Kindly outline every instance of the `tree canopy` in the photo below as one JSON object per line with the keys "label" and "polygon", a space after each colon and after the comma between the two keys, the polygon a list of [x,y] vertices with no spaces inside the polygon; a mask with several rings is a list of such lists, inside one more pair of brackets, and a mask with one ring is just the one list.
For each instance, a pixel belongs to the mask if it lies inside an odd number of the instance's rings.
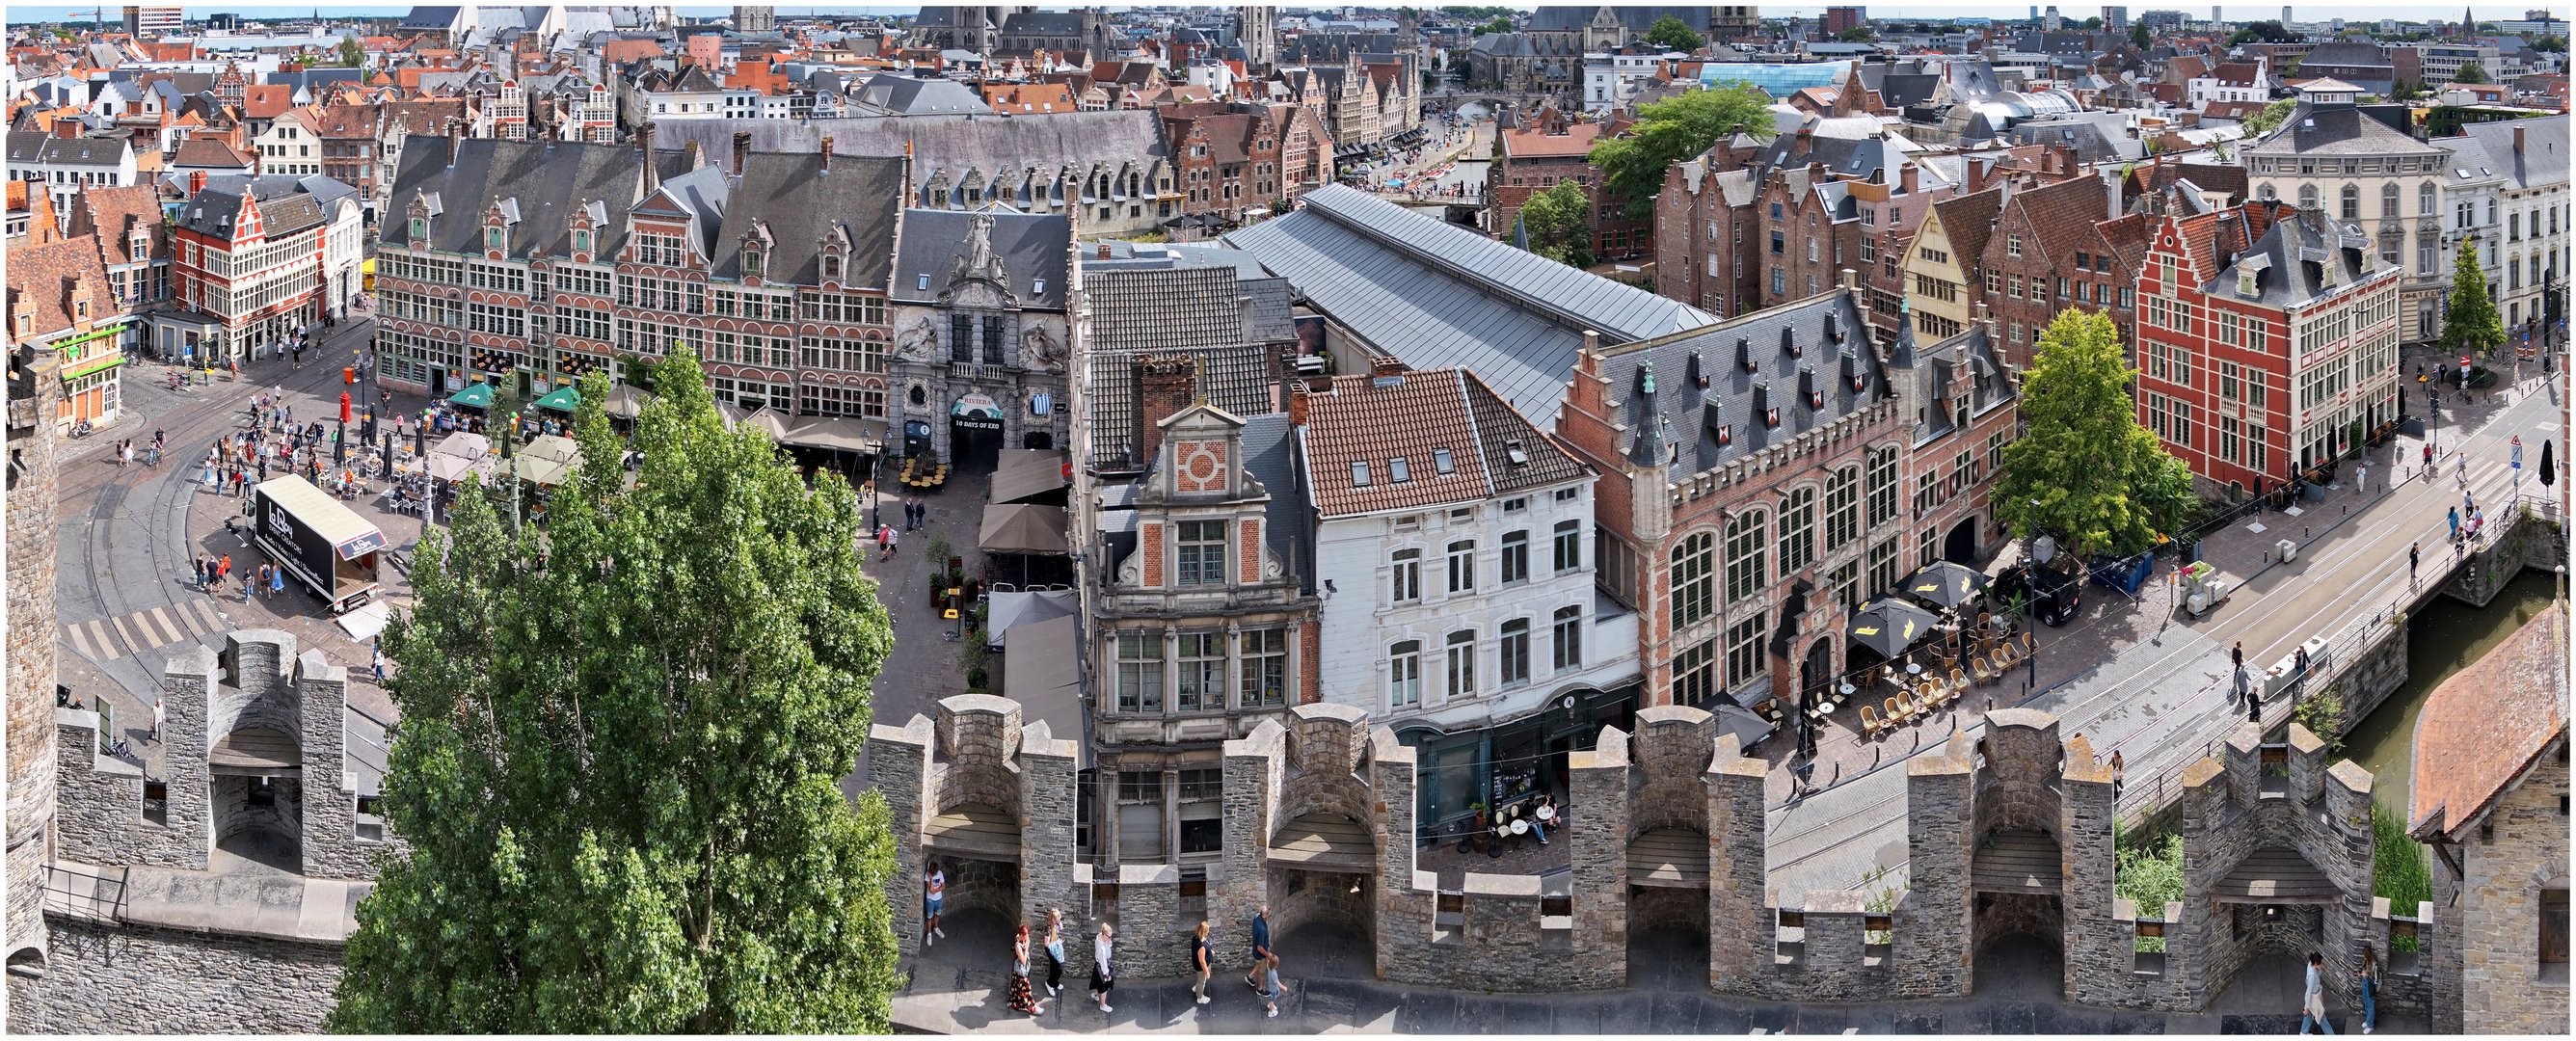
{"label": "tree canopy", "polygon": [[2079,555],[2102,553],[2124,556],[2151,549],[2160,532],[2171,532],[2191,522],[2200,507],[2187,466],[2164,449],[2154,432],[2139,424],[2130,390],[2137,372],[2129,367],[2115,324],[2104,314],[2062,310],[2038,338],[2033,364],[2022,384],[2020,409],[2028,431],[2003,449],[2002,473],[1992,499],[1995,518],[2019,534],[2048,534]]}
{"label": "tree canopy", "polygon": [[355,37],[344,37],[336,50],[340,66],[353,68],[362,67],[364,63],[364,50]]}
{"label": "tree canopy", "polygon": [[663,364],[632,444],[643,456],[632,490],[602,407],[610,387],[598,373],[585,379],[574,428],[582,465],[552,493],[546,530],[515,523],[470,479],[446,529],[425,534],[412,572],[418,599],[381,637],[401,718],[389,757],[382,809],[409,852],[387,861],[348,941],[332,1031],[384,1033],[880,1033],[888,1029],[897,954],[884,887],[894,867],[888,812],[877,793],[842,794],[869,726],[869,689],[891,643],[887,618],[858,562],[859,510],[849,485],[830,475],[808,488],[757,431],[724,429],[694,358],[682,352]]}
{"label": "tree canopy", "polygon": [[2296,108],[2299,98],[2283,98],[2271,102],[2258,112],[2245,120],[2243,129],[2248,138],[2257,137],[2270,132],[2282,124]]}
{"label": "tree canopy", "polygon": [[2088,31],[2101,31],[2105,24],[2101,16],[2089,16],[2082,21],[2081,27]]}
{"label": "tree canopy", "polygon": [[2276,20],[2266,20],[2253,23],[2237,31],[2228,38],[2227,43],[2230,47],[2250,42],[2282,43],[2297,42],[2300,37]]}
{"label": "tree canopy", "polygon": [[2460,66],[2452,82],[2463,84],[2484,84],[2490,82],[2480,63],[2471,59]]}
{"label": "tree canopy", "polygon": [[2544,36],[2530,42],[2529,46],[2535,51],[2565,53],[2568,49],[2568,42],[2566,38],[2557,36]]}
{"label": "tree canopy", "polygon": [[1875,32],[1865,24],[1845,29],[1837,37],[1841,42],[1854,43],[1862,43],[1869,42],[1875,39]]}
{"label": "tree canopy", "polygon": [[1578,182],[1568,179],[1531,196],[1519,212],[1531,252],[1580,269],[1595,263],[1591,251],[1591,202]]}
{"label": "tree canopy", "polygon": [[2130,28],[2130,37],[2132,44],[2140,50],[2145,51],[2150,47],[2152,38],[2147,26],[2142,23],[2133,23]]}
{"label": "tree canopy", "polygon": [[1514,31],[1515,27],[1511,19],[1505,16],[1497,16],[1489,22],[1475,26],[1472,31],[1472,35],[1477,36],[1498,33],[1509,33]]}
{"label": "tree canopy", "polygon": [[1676,17],[1667,16],[1658,19],[1643,36],[1643,42],[1676,51],[1695,52],[1705,45],[1705,39]]}
{"label": "tree canopy", "polygon": [[1605,187],[1617,198],[1625,199],[1629,217],[1641,220],[1652,216],[1654,200],[1671,166],[1702,154],[1723,137],[1740,131],[1764,140],[1776,135],[1768,96],[1750,84],[1742,84],[1692,91],[1640,107],[1637,121],[1624,135],[1598,142],[1589,153],[1590,163],[1604,174]]}
{"label": "tree canopy", "polygon": [[2464,238],[2456,252],[2452,288],[2449,292],[2440,340],[2446,353],[2482,356],[2505,341],[2506,334],[2476,251],[2474,239]]}

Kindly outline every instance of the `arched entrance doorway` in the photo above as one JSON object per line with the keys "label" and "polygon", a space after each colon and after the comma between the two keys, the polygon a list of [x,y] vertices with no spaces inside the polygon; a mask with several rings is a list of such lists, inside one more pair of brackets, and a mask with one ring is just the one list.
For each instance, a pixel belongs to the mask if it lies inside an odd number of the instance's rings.
{"label": "arched entrance doorway", "polygon": [[1975,849],[1971,864],[1975,990],[1979,995],[2034,1000],[2062,997],[2065,928],[2062,898],[2063,876],[2059,845],[2054,835],[2037,827],[1999,827],[1988,830]]}
{"label": "arched entrance doorway", "polygon": [[1978,559],[1977,523],[1974,517],[1961,520],[1950,529],[1944,539],[1943,560],[1973,567]]}
{"label": "arched entrance doorway", "polygon": [[1003,429],[1003,414],[997,403],[989,396],[979,393],[969,393],[958,398],[951,410],[950,464],[962,468],[976,467],[989,469],[997,464]]}

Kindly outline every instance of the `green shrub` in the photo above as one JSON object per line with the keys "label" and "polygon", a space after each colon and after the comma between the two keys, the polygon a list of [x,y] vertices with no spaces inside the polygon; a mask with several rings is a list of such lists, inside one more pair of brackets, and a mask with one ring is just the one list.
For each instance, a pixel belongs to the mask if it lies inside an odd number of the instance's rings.
{"label": "green shrub", "polygon": [[2324,741],[2327,756],[2332,756],[2341,749],[2343,742],[2345,708],[2340,698],[2334,697],[2332,689],[2321,689],[2302,698],[2294,707],[2294,719]]}
{"label": "green shrub", "polygon": [[[2432,899],[2432,886],[2426,848],[2407,834],[2403,820],[2374,801],[2372,808],[2372,825],[2374,844],[2374,896],[2389,899],[2391,915],[2413,917],[2421,903]],[[2413,937],[2392,937],[2392,950],[2411,951],[2415,946]]]}
{"label": "green shrub", "polygon": [[[2184,898],[2183,847],[2179,834],[2168,832],[2141,838],[2131,835],[2124,824],[2114,821],[2114,838],[2117,861],[2115,895],[2135,902],[2140,916],[2162,917],[2166,903]],[[2141,952],[2164,952],[2164,937],[2138,937],[2136,949]]]}

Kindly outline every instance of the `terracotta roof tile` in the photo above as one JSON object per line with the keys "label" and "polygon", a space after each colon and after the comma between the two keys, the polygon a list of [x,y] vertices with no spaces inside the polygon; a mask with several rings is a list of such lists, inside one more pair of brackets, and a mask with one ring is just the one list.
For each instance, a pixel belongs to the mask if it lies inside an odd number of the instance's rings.
{"label": "terracotta roof tile", "polygon": [[2566,734],[2568,723],[2566,653],[2567,613],[2553,604],[2484,656],[2439,685],[2424,703],[2414,731],[2410,829],[2418,838],[2456,832],[2481,816],[2539,756]]}
{"label": "terracotta roof tile", "polygon": [[1586,155],[1599,139],[1601,128],[1598,124],[1583,123],[1570,125],[1564,134],[1551,134],[1536,130],[1507,130],[1502,132],[1502,143],[1508,158],[1525,158],[1570,157]]}
{"label": "terracotta roof tile", "polygon": [[243,105],[244,117],[254,119],[274,119],[285,113],[292,105],[293,87],[283,84],[251,85],[245,89]]}
{"label": "terracotta roof tile", "polygon": [[1958,259],[1963,269],[1974,265],[1983,254],[1993,228],[1990,222],[1996,218],[2004,200],[2001,192],[1989,189],[1935,203],[1934,210],[1952,247],[1952,255]]}
{"label": "terracotta roof tile", "polygon": [[[96,241],[90,236],[73,236],[40,245],[23,246],[7,251],[7,287],[16,300],[32,307],[32,323],[23,335],[47,335],[68,329],[84,321],[96,321],[116,312],[110,286]],[[77,279],[89,304],[87,319],[76,319],[70,305],[76,299],[67,280]]]}
{"label": "terracotta roof tile", "polygon": [[[1490,495],[1483,455],[1477,449],[1463,375],[1455,369],[1334,377],[1329,390],[1309,395],[1305,436],[1309,486],[1320,516],[1331,517],[1480,500]],[[1440,473],[1436,459],[1444,449],[1452,464],[1450,473]],[[1366,464],[1367,484],[1355,484],[1354,464]],[[1392,461],[1405,460],[1405,480],[1397,481]]]}

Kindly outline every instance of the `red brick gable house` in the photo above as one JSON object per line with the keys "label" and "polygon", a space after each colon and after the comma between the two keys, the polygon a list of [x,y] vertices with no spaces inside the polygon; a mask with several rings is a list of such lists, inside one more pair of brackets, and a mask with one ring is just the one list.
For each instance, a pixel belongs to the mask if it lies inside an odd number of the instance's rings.
{"label": "red brick gable house", "polygon": [[1183,213],[1238,215],[1248,208],[1267,208],[1282,195],[1281,133],[1268,108],[1208,102],[1162,106],[1161,113],[1184,195]]}

